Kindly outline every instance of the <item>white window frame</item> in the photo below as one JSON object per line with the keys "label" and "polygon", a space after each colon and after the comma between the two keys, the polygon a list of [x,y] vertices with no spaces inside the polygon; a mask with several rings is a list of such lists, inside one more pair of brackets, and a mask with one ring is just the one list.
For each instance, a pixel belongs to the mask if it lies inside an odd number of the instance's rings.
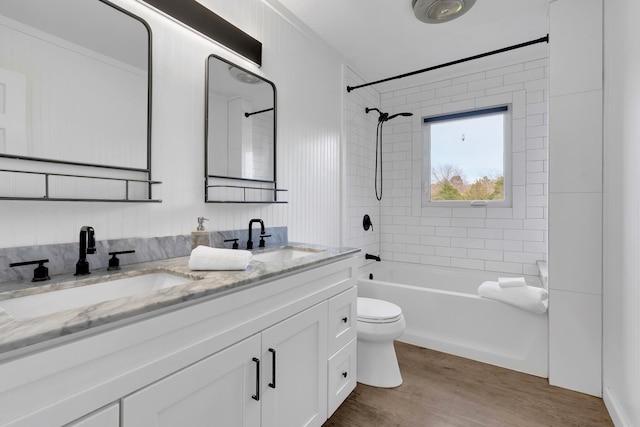
{"label": "white window frame", "polygon": [[[422,117],[421,120],[423,156],[422,165],[422,207],[453,207],[457,208],[468,207],[502,207],[507,208],[512,207],[512,104],[502,104],[494,106],[485,107],[476,109]],[[468,200],[431,200],[431,157],[430,124],[438,121],[462,119],[471,117],[475,115],[481,116],[485,111],[487,115],[496,113],[495,109],[507,107],[504,112],[503,147],[504,200],[491,200],[474,201]]]}

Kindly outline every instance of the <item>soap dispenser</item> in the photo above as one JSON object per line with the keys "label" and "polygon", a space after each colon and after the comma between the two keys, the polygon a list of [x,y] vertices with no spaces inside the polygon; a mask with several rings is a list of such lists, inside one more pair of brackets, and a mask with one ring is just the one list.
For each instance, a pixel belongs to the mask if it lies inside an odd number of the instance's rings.
{"label": "soap dispenser", "polygon": [[203,217],[197,217],[198,224],[197,229],[191,233],[191,242],[192,250],[199,246],[210,246],[210,236],[209,232],[205,230],[204,221],[208,221],[208,219]]}

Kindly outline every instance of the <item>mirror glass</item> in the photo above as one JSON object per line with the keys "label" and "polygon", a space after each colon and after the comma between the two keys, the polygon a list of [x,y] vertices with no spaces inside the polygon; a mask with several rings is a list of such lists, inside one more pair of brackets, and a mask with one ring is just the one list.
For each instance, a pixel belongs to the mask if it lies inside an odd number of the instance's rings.
{"label": "mirror glass", "polygon": [[144,22],[111,4],[98,0],[0,0],[0,153],[47,160],[96,164],[118,167],[148,168],[150,71],[149,66],[150,31]]}
{"label": "mirror glass", "polygon": [[273,83],[257,75],[239,67],[215,55],[211,55],[208,60],[207,71],[207,94],[206,129],[207,177],[231,178],[256,181],[275,182],[276,91]]}

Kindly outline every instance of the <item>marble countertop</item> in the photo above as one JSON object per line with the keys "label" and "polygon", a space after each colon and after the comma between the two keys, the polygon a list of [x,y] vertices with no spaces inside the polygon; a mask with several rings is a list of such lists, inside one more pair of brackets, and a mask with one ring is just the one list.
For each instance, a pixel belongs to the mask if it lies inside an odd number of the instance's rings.
{"label": "marble countertop", "polygon": [[[45,344],[49,341],[80,332],[85,332],[126,319],[133,320],[138,316],[146,315],[181,303],[242,290],[269,282],[290,273],[294,273],[356,254],[360,249],[293,243],[289,244],[294,247],[312,249],[311,255],[280,262],[261,262],[253,259],[245,271],[191,271],[188,266],[189,257],[173,258],[123,266],[121,270],[115,271],[98,270],[80,278],[70,274],[54,277],[49,281],[36,284],[29,282],[0,283],[0,301],[68,288],[82,286],[156,272],[167,272],[193,280],[186,283],[153,291],[149,291],[130,296],[32,318],[17,320],[0,307],[0,356],[5,353],[37,344]],[[279,248],[269,248],[260,252],[272,251]]]}

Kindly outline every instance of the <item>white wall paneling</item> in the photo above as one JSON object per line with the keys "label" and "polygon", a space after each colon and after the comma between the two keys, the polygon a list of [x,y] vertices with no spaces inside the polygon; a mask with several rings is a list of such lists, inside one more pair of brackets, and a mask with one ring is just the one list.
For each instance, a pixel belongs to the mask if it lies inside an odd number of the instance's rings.
{"label": "white wall paneling", "polygon": [[603,398],[616,427],[627,427],[640,425],[640,350],[640,273],[637,266],[640,255],[640,195],[638,191],[640,152],[638,142],[640,130],[640,56],[632,54],[640,49],[640,28],[635,24],[640,11],[640,3],[632,0],[622,0],[614,2],[604,1],[605,78],[604,83],[604,138],[603,251]]}
{"label": "white wall paneling", "polygon": [[602,296],[579,292],[572,292],[550,289],[549,302],[549,345],[552,350],[549,366],[549,384],[571,389],[597,396],[601,394],[601,379],[599,375],[592,375],[601,371]]}
{"label": "white wall paneling", "polygon": [[[136,0],[114,0],[113,2],[147,21],[151,28],[153,51],[152,158],[153,178],[164,182],[154,189],[154,197],[164,200],[159,204],[136,204],[2,201],[1,246],[9,247],[75,242],[81,225],[93,225],[98,239],[108,239],[186,234],[193,230],[198,216],[211,218],[208,228],[215,230],[246,228],[250,218],[263,218],[268,226],[288,226],[291,240],[340,245],[340,153],[342,60],[338,55],[300,31],[295,23],[261,0],[222,1],[212,0],[203,3],[224,18],[263,43],[263,66],[259,69],[234,53]],[[223,205],[205,204],[203,195],[204,113],[205,63],[209,54],[216,54],[264,76],[276,84],[278,91],[278,185],[289,190],[287,205]]]}
{"label": "white wall paneling", "polygon": [[[549,314],[550,342],[550,383],[597,396],[602,396],[602,322],[602,185],[602,72],[603,0],[557,0],[550,3],[550,73],[549,196],[549,286],[551,290]],[[572,332],[575,339],[568,339]]]}

